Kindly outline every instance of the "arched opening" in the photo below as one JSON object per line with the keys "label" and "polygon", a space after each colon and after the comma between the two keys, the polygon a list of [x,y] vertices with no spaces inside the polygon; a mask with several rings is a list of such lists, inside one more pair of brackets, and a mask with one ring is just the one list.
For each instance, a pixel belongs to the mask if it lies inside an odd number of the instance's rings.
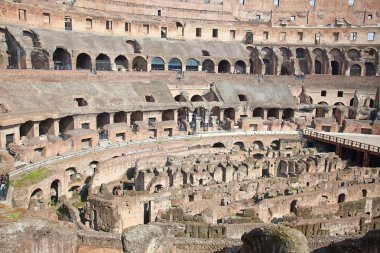
{"label": "arched opening", "polygon": [[215,143],[214,143],[212,147],[215,148],[225,148],[225,145],[223,143],[219,142]]}
{"label": "arched opening", "polygon": [[368,193],[366,189],[363,189],[362,192],[362,197],[366,198]]}
{"label": "arched opening", "polygon": [[340,75],[340,67],[339,62],[335,61],[331,61],[332,75]]}
{"label": "arched opening", "polygon": [[61,181],[57,179],[53,181],[50,187],[50,206],[56,206],[59,201],[59,196],[61,193]]}
{"label": "arched opening", "polygon": [[19,132],[20,130],[20,137],[25,137],[30,138],[34,136],[34,122],[30,121],[28,121],[20,125]]}
{"label": "arched opening", "polygon": [[314,62],[315,70],[315,74],[322,74],[322,65],[320,61],[316,60]]}
{"label": "arched opening", "polygon": [[293,200],[290,205],[290,212],[296,214],[297,216],[297,200]]}
{"label": "arched opening", "polygon": [[367,62],[365,64],[366,71],[365,75],[368,76],[375,76],[376,74],[375,66],[371,63]]}
{"label": "arched opening", "polygon": [[338,102],[334,104],[334,106],[338,106],[334,108],[332,114],[335,115],[336,115],[338,111],[338,107],[343,106],[344,106],[344,103],[340,102]]}
{"label": "arched opening", "polygon": [[146,72],[147,70],[147,62],[143,57],[139,56],[138,56],[136,57],[135,57],[132,63],[132,67],[134,71],[141,71]]}
{"label": "arched opening", "polygon": [[224,114],[223,118],[226,119],[235,120],[235,109],[233,108],[228,108],[224,110]]}
{"label": "arched opening", "polygon": [[162,191],[164,188],[162,184],[158,184],[155,186],[154,193],[158,193]]}
{"label": "arched opening", "polygon": [[134,111],[136,112],[132,112],[130,116],[130,120],[131,124],[132,124],[137,121],[143,121],[143,112],[141,111]]}
{"label": "arched opening", "polygon": [[110,117],[109,113],[101,113],[97,115],[96,122],[97,129],[103,129],[104,126],[108,124],[110,124]]}
{"label": "arched opening", "polygon": [[234,73],[239,74],[245,74],[246,72],[246,65],[244,61],[240,60],[236,62],[234,66]]}
{"label": "arched opening", "polygon": [[203,61],[202,66],[202,71],[206,71],[206,73],[214,73],[215,71],[215,65],[213,61],[209,59],[207,59]]}
{"label": "arched opening", "polygon": [[244,143],[239,141],[240,142],[235,142],[234,145],[234,147],[236,147],[240,150],[244,150],[245,146]]}
{"label": "arched opening", "polygon": [[186,102],[187,101],[185,97],[184,98],[183,94],[180,94],[176,96],[175,95],[174,100],[177,102]]}
{"label": "arched opening", "polygon": [[171,71],[182,71],[182,62],[177,58],[174,58],[170,59],[168,68],[170,72]]}
{"label": "arched opening", "polygon": [[272,149],[273,150],[274,150],[278,151],[280,148],[280,141],[279,140],[276,140],[272,141],[272,142],[270,146]]}
{"label": "arched opening", "polygon": [[297,48],[296,51],[296,57],[298,60],[299,65],[300,69],[304,74],[308,74],[310,73],[309,70],[307,54],[307,51],[305,49],[301,48]]}
{"label": "arched opening", "polygon": [[216,106],[212,108],[210,112],[210,116],[215,116],[218,118],[216,118],[218,122],[220,119],[220,107]]}
{"label": "arched opening", "polygon": [[201,107],[197,107],[196,109],[195,107],[192,117],[194,118],[192,119],[194,122],[195,118],[196,117],[200,117],[201,119],[201,127],[203,127],[203,123],[204,123],[207,110],[205,108]]}
{"label": "arched opening", "polygon": [[268,110],[267,116],[268,120],[270,118],[274,118],[279,119],[279,109],[276,108],[272,108]]}
{"label": "arched opening", "polygon": [[252,149],[255,150],[264,150],[264,146],[263,142],[259,141],[255,141],[254,143],[253,141]]}
{"label": "arched opening", "polygon": [[281,66],[281,70],[280,74],[283,75],[293,75],[294,73],[293,67],[291,62],[289,61],[284,62]]}
{"label": "arched opening", "polygon": [[189,109],[186,107],[181,107],[183,108],[179,108],[177,111],[178,119],[180,122],[188,120],[186,121],[190,121],[190,119],[188,119]]}
{"label": "arched opening", "polygon": [[361,66],[357,64],[355,64],[351,66],[350,71],[350,76],[361,76]]}
{"label": "arched opening", "polygon": [[42,49],[34,49],[31,53],[31,58],[32,68],[35,69],[49,69],[49,53],[46,51]]}
{"label": "arched opening", "polygon": [[29,202],[28,209],[30,210],[39,211],[37,210],[42,210],[44,207],[43,191],[39,188],[35,190],[34,190],[31,195]]}
{"label": "arched opening", "polygon": [[74,120],[73,116],[69,116],[62,118],[59,122],[59,131],[60,133],[64,133],[69,130],[73,130],[74,128]]}
{"label": "arched opening", "polygon": [[125,56],[121,55],[120,55],[116,57],[114,62],[115,62],[116,69],[119,71],[125,70],[124,71],[128,70],[128,60]]}
{"label": "arched opening", "polygon": [[316,108],[316,117],[325,117],[325,116],[328,111],[328,104],[325,102],[319,102],[318,105],[321,105]]}
{"label": "arched opening", "polygon": [[69,180],[69,182],[74,182],[77,178],[77,170],[73,167],[69,167],[71,168],[66,169],[66,173],[67,177]]}
{"label": "arched opening", "polygon": [[54,127],[54,120],[51,118],[45,120],[40,122],[39,127],[39,135],[53,135],[55,134]]}
{"label": "arched opening", "polygon": [[165,121],[174,120],[174,110],[167,110],[163,112],[162,115],[162,121]]}
{"label": "arched opening", "polygon": [[82,53],[77,56],[76,64],[76,68],[77,70],[86,69],[91,69],[92,67],[91,58],[88,54]]}
{"label": "arched opening", "polygon": [[105,71],[110,71],[111,69],[111,63],[110,59],[107,55],[103,54],[99,54],[96,59],[96,70]]}
{"label": "arched opening", "polygon": [[57,70],[71,70],[72,68],[71,55],[65,49],[61,48],[57,48],[54,53],[53,55],[54,69]]}
{"label": "arched opening", "polygon": [[202,102],[203,100],[203,98],[199,95],[195,95],[191,97],[191,102]]}
{"label": "arched opening", "polygon": [[368,107],[373,108],[375,107],[375,100],[368,97],[364,102],[364,107]]}
{"label": "arched opening", "polygon": [[186,67],[186,71],[198,71],[198,67],[199,63],[198,61],[192,58],[191,58],[187,60]]}
{"label": "arched opening", "polygon": [[361,56],[359,51],[355,49],[351,49],[347,51],[347,55],[350,59],[352,61],[360,61]]}
{"label": "arched opening", "polygon": [[344,193],[340,193],[342,194],[339,194],[338,199],[338,203],[342,203],[345,202],[346,195]]}
{"label": "arched opening", "polygon": [[285,120],[289,120],[294,117],[294,109],[288,108],[283,111],[282,119]]}
{"label": "arched opening", "polygon": [[151,65],[151,69],[154,70],[164,70],[165,68],[165,64],[163,59],[159,57],[154,57],[152,60]]}
{"label": "arched opening", "polygon": [[253,117],[261,117],[263,120],[264,116],[264,109],[259,107],[260,108],[255,108],[253,111]]}
{"label": "arched opening", "polygon": [[127,113],[123,111],[121,111],[114,114],[114,123],[127,123]]}
{"label": "arched opening", "polygon": [[116,196],[120,195],[121,193],[122,195],[122,191],[121,186],[117,185],[119,186],[115,186],[112,190],[112,194]]}
{"label": "arched opening", "polygon": [[227,60],[223,60],[219,62],[218,67],[218,73],[229,73],[231,72],[231,68],[230,64]]}
{"label": "arched opening", "polygon": [[272,68],[270,63],[269,60],[265,59],[263,61],[265,65],[265,75],[272,75]]}

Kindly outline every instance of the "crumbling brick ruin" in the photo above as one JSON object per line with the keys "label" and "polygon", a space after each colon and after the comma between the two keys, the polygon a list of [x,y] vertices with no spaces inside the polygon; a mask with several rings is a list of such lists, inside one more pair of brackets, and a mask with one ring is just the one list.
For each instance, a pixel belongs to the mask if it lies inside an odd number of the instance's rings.
{"label": "crumbling brick ruin", "polygon": [[380,0],[202,0],[116,1],[84,0],[42,1],[6,0],[0,2],[0,246],[3,252],[79,252],[182,253],[241,252],[379,253],[380,220]]}

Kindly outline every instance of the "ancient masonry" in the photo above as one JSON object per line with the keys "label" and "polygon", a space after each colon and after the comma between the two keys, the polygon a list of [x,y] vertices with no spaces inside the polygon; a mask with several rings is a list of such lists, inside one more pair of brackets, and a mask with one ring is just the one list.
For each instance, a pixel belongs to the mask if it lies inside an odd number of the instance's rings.
{"label": "ancient masonry", "polygon": [[109,253],[234,253],[380,253],[380,0],[126,0],[114,1],[92,0],[1,0],[0,5],[0,252]]}

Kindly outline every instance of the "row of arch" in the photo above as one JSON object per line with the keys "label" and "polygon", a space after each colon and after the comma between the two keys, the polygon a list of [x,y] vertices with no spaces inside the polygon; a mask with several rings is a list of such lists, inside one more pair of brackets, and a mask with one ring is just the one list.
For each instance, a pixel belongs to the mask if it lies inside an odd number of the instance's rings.
{"label": "row of arch", "polygon": [[[233,68],[233,73],[243,74],[247,73],[256,74],[274,75],[278,74],[283,75],[292,75],[296,73],[297,66],[302,73],[307,74],[324,74],[341,75],[345,74],[348,69],[351,76],[372,76],[376,75],[376,71],[378,63],[378,56],[375,49],[368,48],[361,52],[357,49],[350,49],[345,53],[341,50],[334,48],[327,53],[318,47],[309,52],[307,48],[296,48],[294,57],[291,50],[285,47],[281,47],[275,50],[280,52],[276,54],[274,49],[268,47],[262,48],[260,52],[255,48],[247,47],[250,52],[249,68],[247,69],[247,63],[243,60],[238,60],[233,63],[225,59],[216,62],[210,58],[205,59],[201,62],[193,58],[189,58],[185,63],[180,59],[175,57],[168,60],[167,65],[163,57],[153,57],[150,63],[150,70],[162,71],[165,70],[176,71],[185,69],[187,71],[205,71],[211,73],[231,73]],[[148,63],[147,59],[141,56],[136,56],[132,61],[131,67],[127,56],[121,55],[117,56],[112,62],[109,56],[102,53],[97,56],[95,60],[95,66],[93,66],[92,59],[87,53],[80,53],[76,59],[76,69],[90,69],[105,70],[109,71],[113,69],[122,70],[148,71]],[[53,54],[54,69],[63,70],[68,70],[72,69],[71,54],[65,49],[61,48],[57,48]],[[32,67],[35,69],[49,69],[49,52],[39,48],[32,51],[31,56]]]}

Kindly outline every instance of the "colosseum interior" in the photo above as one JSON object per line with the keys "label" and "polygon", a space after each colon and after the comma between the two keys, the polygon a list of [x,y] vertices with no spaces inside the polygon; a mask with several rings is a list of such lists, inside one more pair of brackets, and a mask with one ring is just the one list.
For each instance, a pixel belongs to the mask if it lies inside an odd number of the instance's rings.
{"label": "colosseum interior", "polygon": [[380,253],[380,0],[123,0],[115,1],[89,0],[1,0],[0,8],[0,251],[6,253],[122,253]]}

